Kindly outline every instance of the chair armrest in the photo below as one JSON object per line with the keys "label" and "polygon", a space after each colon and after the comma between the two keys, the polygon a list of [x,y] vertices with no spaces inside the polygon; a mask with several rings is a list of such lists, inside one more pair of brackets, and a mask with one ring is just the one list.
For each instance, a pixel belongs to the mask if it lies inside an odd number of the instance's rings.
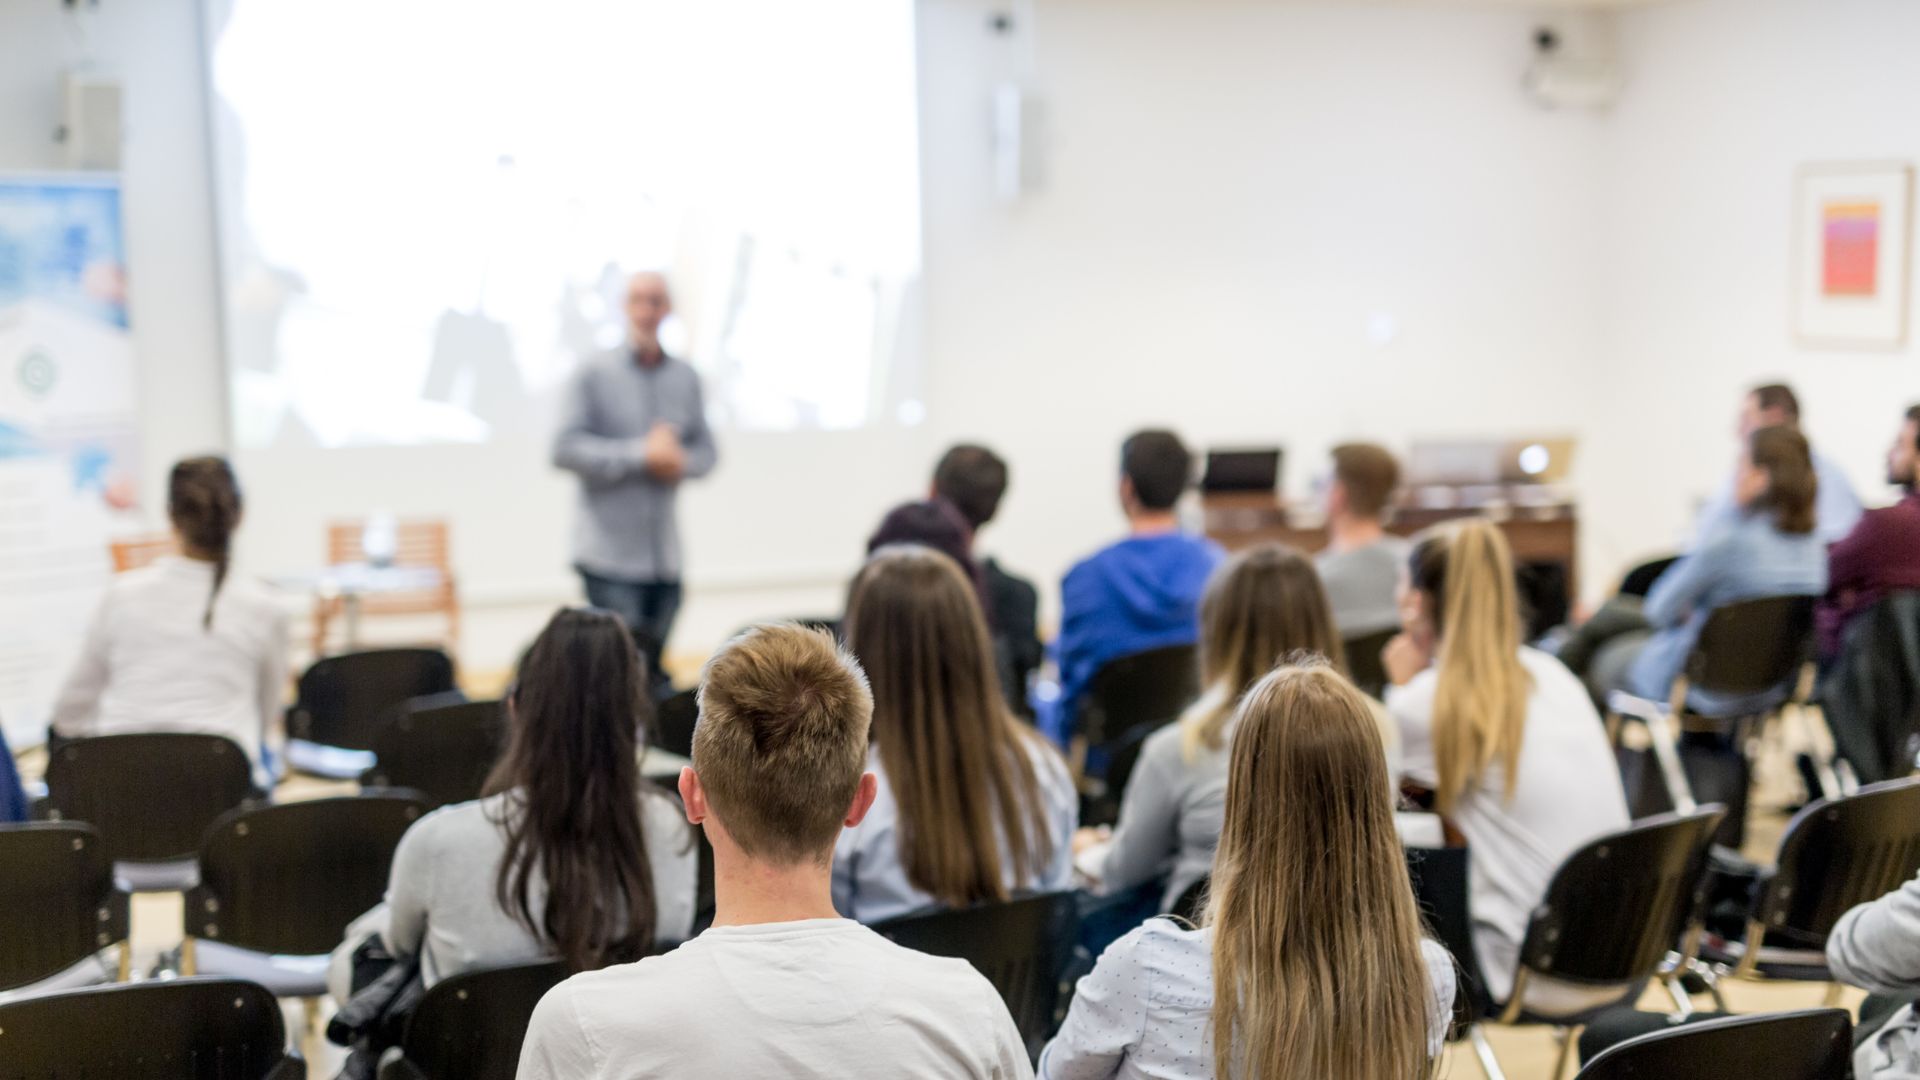
{"label": "chair armrest", "polygon": [[1666,704],[1623,691],[1615,690],[1609,693],[1607,699],[1608,710],[1613,714],[1645,722],[1657,722],[1666,715]]}

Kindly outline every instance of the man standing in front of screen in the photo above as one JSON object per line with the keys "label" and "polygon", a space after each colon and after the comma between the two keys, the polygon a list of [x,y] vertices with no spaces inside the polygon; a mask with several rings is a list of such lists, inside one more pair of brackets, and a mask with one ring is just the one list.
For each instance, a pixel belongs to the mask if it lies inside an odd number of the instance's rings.
{"label": "man standing in front of screen", "polygon": [[578,475],[580,488],[573,546],[574,562],[591,604],[618,613],[628,624],[646,657],[656,688],[666,683],[659,660],[681,601],[682,556],[674,505],[680,482],[706,475],[716,465],[717,449],[706,422],[699,376],[689,364],[665,354],[657,334],[672,308],[667,282],[660,273],[642,272],[628,280],[625,303],[629,334],[628,344],[584,359],[565,391],[552,457],[555,466]]}

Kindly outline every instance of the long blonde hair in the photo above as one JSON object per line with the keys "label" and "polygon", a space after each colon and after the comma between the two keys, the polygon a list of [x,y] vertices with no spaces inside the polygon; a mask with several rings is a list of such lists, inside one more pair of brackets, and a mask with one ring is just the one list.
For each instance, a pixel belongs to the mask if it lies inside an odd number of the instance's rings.
{"label": "long blonde hair", "polygon": [[1437,805],[1443,814],[1496,763],[1502,767],[1509,797],[1515,786],[1533,680],[1519,660],[1522,632],[1513,560],[1503,533],[1487,519],[1472,518],[1426,532],[1417,540],[1410,558],[1410,586],[1428,597],[1428,609],[1438,637],[1437,672],[1432,724],[1438,778]]}
{"label": "long blonde hair", "polygon": [[1203,747],[1217,751],[1224,745],[1224,732],[1241,695],[1288,655],[1300,651],[1318,653],[1343,672],[1345,659],[1327,595],[1313,564],[1295,549],[1271,542],[1240,552],[1215,571],[1207,585],[1199,608],[1202,696],[1181,717],[1183,755],[1192,762]]}
{"label": "long blonde hair", "polygon": [[1205,918],[1212,931],[1214,1075],[1252,1080],[1324,1077],[1346,1080],[1407,1080],[1432,1074],[1428,1053],[1432,995],[1420,944],[1419,918],[1392,812],[1393,792],[1376,723],[1361,692],[1324,662],[1311,660],[1274,670],[1247,693],[1232,742],[1224,819]]}
{"label": "long blonde hair", "polygon": [[1054,854],[1033,754],[1038,738],[1025,733],[1007,710],[998,684],[988,630],[975,590],[952,558],[916,544],[878,549],[857,575],[850,595],[845,628],[849,647],[865,668],[873,693],[872,739],[899,807],[899,854],[909,882],[943,904],[955,907],[1010,898],[1003,874],[1002,843],[1022,885],[1035,884]]}

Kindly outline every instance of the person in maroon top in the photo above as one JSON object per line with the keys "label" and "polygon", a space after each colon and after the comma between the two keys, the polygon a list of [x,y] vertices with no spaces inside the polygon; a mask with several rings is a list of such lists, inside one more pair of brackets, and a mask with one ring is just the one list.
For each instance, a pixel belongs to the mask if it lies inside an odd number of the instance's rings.
{"label": "person in maroon top", "polygon": [[1916,466],[1920,461],[1920,404],[1908,409],[1900,433],[1888,455],[1888,482],[1902,488],[1905,496],[1893,506],[1867,511],[1851,532],[1829,549],[1829,589],[1816,615],[1822,660],[1829,660],[1839,653],[1848,623],[1890,591],[1920,589],[1920,490],[1916,489]]}

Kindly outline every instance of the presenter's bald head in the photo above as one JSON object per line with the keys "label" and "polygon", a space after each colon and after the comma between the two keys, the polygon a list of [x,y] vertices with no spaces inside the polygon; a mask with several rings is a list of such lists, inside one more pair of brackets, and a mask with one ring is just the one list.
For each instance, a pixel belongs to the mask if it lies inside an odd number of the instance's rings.
{"label": "presenter's bald head", "polygon": [[671,313],[672,303],[667,281],[663,274],[652,271],[644,271],[635,274],[629,279],[626,294],[626,312],[629,329],[630,342],[635,348],[644,352],[654,352],[658,346],[658,331],[663,320]]}

